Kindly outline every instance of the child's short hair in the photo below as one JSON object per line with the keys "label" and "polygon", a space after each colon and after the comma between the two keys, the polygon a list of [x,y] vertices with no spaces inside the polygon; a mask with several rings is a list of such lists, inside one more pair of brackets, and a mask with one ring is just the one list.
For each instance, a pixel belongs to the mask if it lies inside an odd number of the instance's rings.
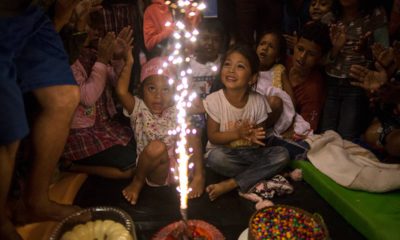
{"label": "child's short hair", "polygon": [[222,23],[217,19],[204,18],[197,27],[199,31],[200,32],[204,30],[206,31],[218,33],[222,35],[223,36],[225,32]]}
{"label": "child's short hair", "polygon": [[227,34],[222,24],[218,19],[212,18],[204,18],[200,23],[197,28],[198,29],[200,33],[204,31],[207,31],[213,33],[218,33],[221,39],[220,44],[222,50],[225,51],[226,49]]}
{"label": "child's short hair", "polygon": [[256,44],[257,42],[256,48],[260,44],[261,40],[265,35],[270,34],[274,35],[277,37],[279,46],[279,61],[276,62],[283,65],[287,64],[286,63],[287,51],[287,44],[286,40],[281,32],[273,30],[269,30],[262,33],[257,39]]}
{"label": "child's short hair", "polygon": [[303,38],[315,43],[316,44],[321,48],[322,54],[323,55],[325,55],[332,47],[331,41],[330,38],[329,28],[326,24],[322,23],[319,21],[315,22],[312,22],[308,23],[303,27],[303,31],[301,33],[298,37],[298,39]]}
{"label": "child's short hair", "polygon": [[228,55],[232,54],[233,52],[237,52],[241,54],[249,61],[251,69],[251,73],[254,74],[258,73],[259,69],[260,63],[258,56],[256,52],[250,45],[242,43],[238,43],[230,47],[222,59],[222,64],[224,63]]}

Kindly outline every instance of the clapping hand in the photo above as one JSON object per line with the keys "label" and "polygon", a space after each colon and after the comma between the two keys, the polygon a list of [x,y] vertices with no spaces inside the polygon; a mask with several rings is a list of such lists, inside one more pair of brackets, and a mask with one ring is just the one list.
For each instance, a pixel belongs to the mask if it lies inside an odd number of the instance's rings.
{"label": "clapping hand", "polygon": [[114,59],[122,59],[120,58],[127,60],[129,57],[129,52],[132,52],[133,45],[133,31],[131,27],[127,26],[122,29],[118,35],[115,42],[116,46],[114,53]]}
{"label": "clapping hand", "polygon": [[378,43],[374,43],[371,47],[374,58],[379,62],[381,66],[382,66],[386,69],[390,67],[391,67],[392,63],[394,63],[395,59],[395,52],[393,48],[386,48],[382,46],[382,45]]}
{"label": "clapping hand", "polygon": [[347,40],[346,34],[346,30],[344,25],[340,24],[331,24],[330,29],[330,37],[332,45],[332,54],[336,56],[341,50],[344,46]]}
{"label": "clapping hand", "polygon": [[263,146],[265,146],[265,145],[261,140],[265,139],[266,135],[265,129],[261,127],[255,128],[254,125],[246,123],[243,124],[237,123],[237,129],[239,133],[239,135],[241,139],[245,139],[253,143]]}
{"label": "clapping hand", "polygon": [[293,35],[287,34],[283,34],[284,37],[286,41],[288,49],[293,50],[296,43],[297,43],[298,37],[296,31],[295,32],[294,30]]}
{"label": "clapping hand", "polygon": [[363,66],[357,65],[352,65],[350,69],[350,76],[358,81],[352,81],[351,84],[355,86],[358,86],[365,89],[370,91],[371,92],[377,91],[381,86],[387,82],[388,78],[386,70],[383,68],[379,62],[375,62],[376,71],[371,70]]}
{"label": "clapping hand", "polygon": [[105,37],[100,39],[98,45],[98,56],[97,61],[101,62],[105,64],[108,64],[112,58],[115,50],[115,33],[111,32],[108,32]]}

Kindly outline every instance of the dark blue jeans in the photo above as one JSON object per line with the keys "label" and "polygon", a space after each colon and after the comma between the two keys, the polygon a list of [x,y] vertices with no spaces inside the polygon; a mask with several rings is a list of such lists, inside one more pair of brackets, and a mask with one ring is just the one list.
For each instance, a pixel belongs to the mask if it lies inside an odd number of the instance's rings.
{"label": "dark blue jeans", "polygon": [[337,132],[345,139],[352,140],[355,138],[359,137],[365,128],[368,117],[368,101],[364,90],[358,87],[352,86],[350,83],[350,79],[341,79],[328,76],[327,79],[327,89],[328,91],[321,121],[321,131],[332,130]]}
{"label": "dark blue jeans", "polygon": [[220,147],[210,150],[207,162],[208,166],[216,172],[224,176],[234,178],[240,189],[240,191],[245,192],[260,180],[272,177],[285,167],[289,162],[289,156],[288,151],[283,147],[278,146],[274,147],[269,147],[249,148],[235,149],[224,147]]}

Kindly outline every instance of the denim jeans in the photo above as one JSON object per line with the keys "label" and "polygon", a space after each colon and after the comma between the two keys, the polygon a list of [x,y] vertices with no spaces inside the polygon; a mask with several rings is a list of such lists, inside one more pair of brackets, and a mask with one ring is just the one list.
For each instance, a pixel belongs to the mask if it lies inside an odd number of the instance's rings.
{"label": "denim jeans", "polygon": [[288,140],[284,139],[274,136],[270,136],[265,141],[267,146],[279,146],[284,147],[288,151],[290,158],[290,160],[303,160],[307,158],[306,154],[310,148],[308,143],[307,142],[303,140],[297,141]]}
{"label": "denim jeans", "polygon": [[328,76],[327,81],[328,93],[323,112],[321,123],[321,131],[332,130],[337,132],[345,139],[351,140],[359,136],[363,131],[366,125],[368,113],[367,109],[368,105],[368,101],[364,90],[358,87],[352,86],[350,83],[350,79],[341,79]]}
{"label": "denim jeans", "polygon": [[224,147],[220,147],[210,150],[207,162],[208,166],[216,172],[224,176],[234,178],[239,187],[242,192],[245,192],[260,180],[272,177],[286,166],[289,162],[289,156],[288,152],[285,148],[278,146],[274,147],[245,148],[237,149]]}

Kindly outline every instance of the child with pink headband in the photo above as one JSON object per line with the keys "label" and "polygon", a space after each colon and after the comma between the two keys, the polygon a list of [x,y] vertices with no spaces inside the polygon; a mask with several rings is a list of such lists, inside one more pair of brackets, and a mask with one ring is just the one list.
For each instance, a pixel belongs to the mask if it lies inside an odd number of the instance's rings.
{"label": "child with pink headband", "polygon": [[[174,90],[173,85],[168,84],[168,80],[172,75],[165,68],[162,74],[157,71],[162,68],[164,58],[156,57],[147,62],[142,68],[139,89],[139,97],[132,95],[128,90],[130,72],[121,74],[127,74],[127,77],[121,77],[116,90],[118,97],[124,108],[124,114],[130,118],[131,125],[134,131],[135,139],[137,143],[137,168],[133,180],[122,192],[124,196],[132,205],[136,204],[141,190],[145,182],[151,186],[162,186],[174,184],[174,177],[170,170],[173,169],[177,172],[177,158],[175,152],[176,140],[176,136],[168,134],[168,131],[176,128],[177,124],[176,120],[178,111],[173,101]],[[193,190],[189,193],[189,198],[195,198],[200,196],[204,190],[204,179],[201,146],[201,142],[199,136],[188,136],[188,142],[194,151],[189,161],[193,162],[195,166],[189,187]],[[128,57],[127,64],[133,64],[133,57]]]}

